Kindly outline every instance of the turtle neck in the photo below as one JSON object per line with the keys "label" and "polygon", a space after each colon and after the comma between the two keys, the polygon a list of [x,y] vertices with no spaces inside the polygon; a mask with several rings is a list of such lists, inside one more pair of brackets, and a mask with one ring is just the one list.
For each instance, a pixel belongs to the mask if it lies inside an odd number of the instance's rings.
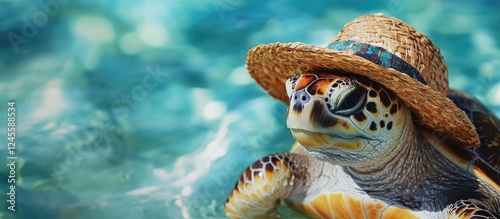
{"label": "turtle neck", "polygon": [[[391,141],[396,143],[393,146],[388,148],[386,153],[375,159],[355,166],[343,167],[346,173],[350,175],[359,187],[370,195],[378,198],[395,201],[399,204],[414,210],[421,210],[438,211],[460,199],[481,199],[480,195],[476,191],[481,187],[475,178],[459,167],[454,165],[437,151],[434,146],[427,142],[414,125],[403,126],[398,138]],[[411,116],[407,116],[405,124],[413,124],[411,120]]]}

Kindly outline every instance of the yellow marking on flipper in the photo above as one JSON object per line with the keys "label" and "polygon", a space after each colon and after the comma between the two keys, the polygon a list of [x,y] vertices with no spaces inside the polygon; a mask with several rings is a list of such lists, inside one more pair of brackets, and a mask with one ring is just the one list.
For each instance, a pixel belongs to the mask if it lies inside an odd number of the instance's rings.
{"label": "yellow marking on flipper", "polygon": [[[346,200],[350,209],[350,213],[352,218],[364,218],[365,216],[365,210],[361,199],[359,198],[347,198],[347,200]],[[348,196],[346,195],[345,195],[346,197]]]}
{"label": "yellow marking on flipper", "polygon": [[402,218],[409,219],[417,219],[421,218],[416,215],[410,210],[405,208],[394,206],[390,206],[385,210],[383,212],[382,218],[385,219],[398,219]]}
{"label": "yellow marking on flipper", "polygon": [[[328,194],[324,194],[318,196],[311,201],[307,207],[310,207],[314,209],[314,212],[316,212],[320,218],[332,218],[335,216],[330,214],[330,208],[331,208],[333,204],[329,202],[327,195]],[[333,199],[333,202],[335,202],[335,199]]]}
{"label": "yellow marking on flipper", "polygon": [[469,219],[474,213],[474,211],[469,210],[465,210],[459,214],[459,218]]}
{"label": "yellow marking on flipper", "polygon": [[269,193],[271,189],[269,184],[265,183],[267,184],[265,184],[262,186],[262,190],[266,193]]}
{"label": "yellow marking on flipper", "polygon": [[304,211],[309,215],[315,218],[326,218],[320,214],[320,213],[316,211],[315,207],[312,206],[311,203],[304,203],[303,206]]}
{"label": "yellow marking on flipper", "polygon": [[387,207],[387,206],[388,205],[383,202],[368,201],[365,203],[363,203],[365,212],[366,214],[366,218],[370,218],[368,219],[375,218],[380,218],[382,210]]}
{"label": "yellow marking on flipper", "polygon": [[329,207],[332,208],[332,209],[336,218],[349,218],[351,217],[350,212],[349,199],[352,198],[342,193],[338,193],[336,194],[331,194],[330,197],[332,206]]}
{"label": "yellow marking on flipper", "polygon": [[317,196],[309,202],[304,204],[304,207],[308,213],[314,213],[313,216],[320,218],[364,218],[364,207],[360,198],[350,196],[343,193],[327,193],[325,194],[321,194]]}
{"label": "yellow marking on flipper", "polygon": [[[276,172],[276,176],[278,176],[282,174],[287,172],[288,170],[288,166],[283,162],[285,161],[279,160],[274,163],[274,164],[276,168],[274,168],[274,172],[275,174]],[[273,172],[269,172],[269,173],[273,173]]]}
{"label": "yellow marking on flipper", "polygon": [[[454,213],[456,212],[451,213],[449,218],[456,219],[454,218],[463,219],[470,219],[472,215],[473,216],[476,211],[465,208],[460,212]],[[453,214],[453,218],[452,216]]]}
{"label": "yellow marking on flipper", "polygon": [[[225,206],[225,211],[227,216],[233,218],[247,218],[252,215],[267,215],[269,210],[274,210],[278,199],[284,195],[282,193],[286,187],[292,173],[282,158],[279,158],[277,162],[272,159],[264,162],[260,159],[260,166],[252,165],[246,170],[238,181],[236,187],[229,196]],[[268,162],[272,160],[272,164]]]}
{"label": "yellow marking on flipper", "polygon": [[402,218],[416,219],[420,218],[411,210],[403,207],[396,206],[392,206],[380,200],[370,198],[366,199],[354,194],[340,193],[326,193],[315,196],[311,201],[303,203],[303,209],[312,216],[318,218],[357,218],[380,219],[380,218],[387,219],[397,219]]}
{"label": "yellow marking on flipper", "polygon": [[[327,208],[329,209],[329,212],[331,216],[331,218],[334,218],[335,216],[334,211],[331,207]],[[326,198],[327,196],[327,201],[329,206],[330,206],[332,205],[331,196],[327,195]]]}

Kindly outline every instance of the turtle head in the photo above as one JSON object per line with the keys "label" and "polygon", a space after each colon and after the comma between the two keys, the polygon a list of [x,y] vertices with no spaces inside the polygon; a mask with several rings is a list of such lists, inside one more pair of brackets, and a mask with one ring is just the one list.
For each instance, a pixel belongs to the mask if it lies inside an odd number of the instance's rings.
{"label": "turtle head", "polygon": [[397,96],[377,83],[365,78],[339,73],[312,73],[293,76],[286,81],[286,88],[290,103],[287,118],[287,125],[291,130],[293,137],[314,157],[334,163],[347,166],[375,159],[396,145],[404,133],[403,125],[407,122],[411,122],[410,112]]}

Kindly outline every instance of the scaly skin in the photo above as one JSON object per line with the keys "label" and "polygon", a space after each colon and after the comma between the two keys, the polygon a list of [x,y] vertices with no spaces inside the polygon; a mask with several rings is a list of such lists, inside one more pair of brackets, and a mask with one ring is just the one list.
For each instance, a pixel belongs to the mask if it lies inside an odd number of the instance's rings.
{"label": "scaly skin", "polygon": [[[274,211],[277,207],[282,197],[289,197],[293,189],[300,183],[300,179],[305,177],[305,168],[309,161],[300,155],[284,153],[285,154],[277,154],[266,156],[257,161],[253,164],[245,171],[236,184],[234,189],[229,196],[225,209],[227,216],[233,218],[255,218],[274,215]],[[299,163],[304,165],[295,165]]]}
{"label": "scaly skin", "polygon": [[340,74],[307,74],[293,77],[287,81],[287,89],[290,99],[287,123],[294,137],[300,145],[291,153],[271,155],[260,160],[247,169],[229,197],[225,207],[227,216],[234,218],[249,218],[275,216],[279,201],[283,200],[290,206],[316,218],[493,218],[500,213],[500,192],[494,185],[474,176],[455,161],[449,161],[440,150],[447,146],[445,141],[436,141],[433,132],[413,123],[411,113],[401,100],[379,85],[363,78],[347,77]]}

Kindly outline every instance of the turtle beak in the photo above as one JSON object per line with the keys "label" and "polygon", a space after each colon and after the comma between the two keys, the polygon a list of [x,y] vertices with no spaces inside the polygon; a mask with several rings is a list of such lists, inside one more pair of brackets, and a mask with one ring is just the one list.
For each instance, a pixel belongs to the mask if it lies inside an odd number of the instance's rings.
{"label": "turtle beak", "polygon": [[290,128],[293,136],[301,145],[311,147],[321,147],[329,145],[332,141],[328,134],[323,129],[335,124],[325,124],[329,121],[336,121],[336,118],[326,112],[326,106],[320,98],[312,98],[306,91],[302,90],[294,93],[291,96],[287,119],[287,127]]}

